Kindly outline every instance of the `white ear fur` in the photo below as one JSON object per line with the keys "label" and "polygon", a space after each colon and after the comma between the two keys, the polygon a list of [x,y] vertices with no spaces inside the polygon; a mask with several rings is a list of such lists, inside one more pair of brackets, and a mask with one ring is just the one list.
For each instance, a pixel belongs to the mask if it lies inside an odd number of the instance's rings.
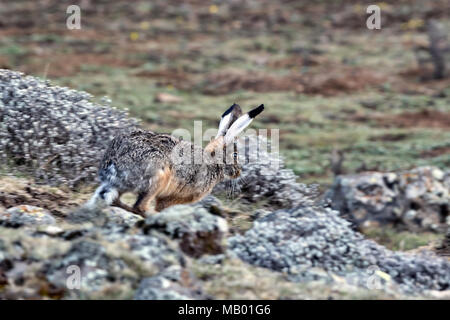
{"label": "white ear fur", "polygon": [[253,120],[256,116],[264,110],[264,105],[260,105],[260,106],[250,111],[244,115],[238,118],[230,127],[227,131],[225,135],[225,144],[231,143]]}
{"label": "white ear fur", "polygon": [[225,144],[227,144],[233,141],[235,137],[237,137],[253,120],[247,113],[236,120],[231,126],[228,130],[225,136]]}
{"label": "white ear fur", "polygon": [[229,113],[221,119],[220,124],[219,122],[219,127],[218,132],[216,136],[217,139],[219,136],[223,136],[225,133],[229,123],[232,117],[232,113],[231,112]]}
{"label": "white ear fur", "polygon": [[233,112],[232,112],[235,107],[235,104],[233,104],[230,108],[226,110],[222,116],[221,120],[219,124],[218,132],[216,136],[216,139],[221,136],[224,136],[226,131],[229,126],[231,119],[232,121],[233,116]]}

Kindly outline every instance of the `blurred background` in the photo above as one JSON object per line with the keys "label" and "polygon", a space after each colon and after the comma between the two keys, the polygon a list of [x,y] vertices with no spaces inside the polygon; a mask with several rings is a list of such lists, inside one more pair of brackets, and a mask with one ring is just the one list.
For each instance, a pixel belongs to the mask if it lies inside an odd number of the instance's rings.
{"label": "blurred background", "polygon": [[[215,128],[220,112],[235,101],[245,108],[263,103],[267,106],[265,116],[255,123],[255,128],[280,128],[280,148],[288,164],[304,182],[331,183],[334,173],[349,173],[367,170],[387,170],[406,169],[426,164],[447,168],[450,163],[450,81],[444,64],[449,64],[449,41],[445,38],[449,30],[450,3],[446,1],[391,1],[376,3],[369,1],[200,1],[196,0],[182,1],[19,1],[3,1],[0,5],[0,67],[50,79],[53,83],[89,92],[97,97],[108,96],[117,108],[127,109],[149,129],[167,132],[179,127],[193,129],[193,120],[207,120],[208,126]],[[369,30],[366,26],[368,4],[377,4],[381,9],[381,30]],[[81,30],[67,30],[67,7],[73,3],[81,7]]]}

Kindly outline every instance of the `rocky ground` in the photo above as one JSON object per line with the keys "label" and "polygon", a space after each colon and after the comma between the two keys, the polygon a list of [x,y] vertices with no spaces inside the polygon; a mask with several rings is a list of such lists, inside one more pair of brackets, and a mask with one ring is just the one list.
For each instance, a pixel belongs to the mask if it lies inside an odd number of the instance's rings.
{"label": "rocky ground", "polygon": [[[365,6],[357,1],[256,1],[211,3],[202,1],[135,1],[131,7],[128,1],[84,1],[82,5],[82,31],[65,29],[66,3],[52,0],[41,3],[21,0],[0,4],[0,69],[0,107],[0,299],[450,299],[450,244],[449,77],[444,72],[439,79],[433,79],[433,62],[421,63],[414,52],[431,46],[427,26],[430,19],[448,29],[448,1],[401,1],[381,4],[383,15],[383,32],[369,32],[365,27]],[[245,165],[239,181],[217,185],[212,195],[196,204],[176,206],[144,218],[114,207],[92,212],[82,207],[93,191],[98,162],[108,141],[119,131],[140,127],[161,132],[191,127],[194,120],[202,119],[207,127],[216,127],[219,114],[234,101],[246,106],[266,104],[265,116],[251,124],[258,129],[280,129],[280,151],[284,159],[263,151]],[[261,142],[251,135],[247,143],[255,144]],[[127,194],[124,201],[129,203],[134,199]]]}
{"label": "rocky ground", "polygon": [[[341,176],[324,197],[312,198],[307,187],[303,186],[300,192],[296,183],[290,192],[304,199],[289,209],[258,209],[246,212],[228,206],[212,195],[196,204],[175,206],[145,218],[113,207],[98,211],[85,210],[82,205],[89,196],[89,189],[77,192],[46,186],[39,186],[23,178],[7,177],[1,179],[0,202],[3,208],[0,212],[0,298],[8,299],[277,299],[450,299],[450,260],[445,258],[449,253],[447,239],[432,246],[409,252],[393,252],[358,233],[358,222],[345,213],[330,208],[335,202],[329,200],[329,195],[341,190],[341,180],[356,178]],[[367,209],[367,215],[377,221],[377,212],[370,211],[372,202],[355,201],[355,192],[345,192],[347,202],[360,205],[360,210]],[[391,198],[377,197],[381,207],[404,195],[401,190],[382,186],[391,192]],[[436,183],[446,181],[436,168],[419,168],[413,172],[435,172]],[[362,176],[380,189],[378,173],[367,173]],[[72,276],[73,268],[80,271],[79,287],[71,287]],[[433,188],[420,193],[422,199],[434,199]],[[448,203],[448,184],[443,184],[443,192],[439,199]],[[354,183],[355,190],[366,190]],[[400,177],[406,173],[387,174]],[[255,167],[247,167],[247,175]],[[409,226],[407,221],[402,224],[405,229]]]}
{"label": "rocky ground", "polygon": [[435,167],[420,167],[409,171],[384,173],[380,172],[367,172],[360,174],[338,176],[325,198],[329,201],[331,206],[345,215],[360,228],[369,228],[375,226],[395,225],[418,231],[431,230],[445,232],[450,214],[450,171],[445,172]]}
{"label": "rocky ground", "polygon": [[[393,252],[364,237],[350,228],[350,223],[340,217],[338,212],[318,206],[301,206],[293,209],[268,212],[254,221],[252,227],[243,234],[231,235],[227,219],[221,217],[227,210],[218,198],[210,196],[199,204],[175,206],[145,219],[118,208],[110,208],[96,212],[77,208],[55,215],[49,210],[29,205],[14,206],[0,213],[0,297],[6,299],[251,299],[345,299],[450,298],[450,262],[430,251],[415,253],[403,253]],[[71,286],[73,268],[80,268],[80,288]]]}

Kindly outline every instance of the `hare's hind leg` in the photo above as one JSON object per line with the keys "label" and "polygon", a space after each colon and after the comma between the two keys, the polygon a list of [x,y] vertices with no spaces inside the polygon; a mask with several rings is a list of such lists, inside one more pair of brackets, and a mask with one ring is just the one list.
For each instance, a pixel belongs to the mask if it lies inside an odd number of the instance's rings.
{"label": "hare's hind leg", "polygon": [[150,203],[161,190],[165,185],[161,182],[165,182],[163,180],[159,178],[152,178],[149,182],[148,189],[144,191],[139,192],[137,199],[133,207],[133,209],[140,212],[144,214],[144,213],[148,211],[150,207]]}
{"label": "hare's hind leg", "polygon": [[165,209],[171,206],[172,204],[172,202],[167,200],[168,199],[157,199],[156,201],[155,210],[156,212],[160,212]]}
{"label": "hare's hind leg", "polygon": [[157,190],[151,190],[149,191],[144,193],[140,193],[133,207],[133,209],[143,213],[147,212],[149,210],[150,204],[154,197],[155,197],[156,191]]}
{"label": "hare's hind leg", "polygon": [[125,210],[145,217],[145,211],[143,212],[127,205],[123,203],[120,199],[121,193],[115,188],[106,183],[99,186],[90,200],[86,203],[86,207],[90,209],[101,209],[111,205],[111,206],[115,206],[121,208]]}

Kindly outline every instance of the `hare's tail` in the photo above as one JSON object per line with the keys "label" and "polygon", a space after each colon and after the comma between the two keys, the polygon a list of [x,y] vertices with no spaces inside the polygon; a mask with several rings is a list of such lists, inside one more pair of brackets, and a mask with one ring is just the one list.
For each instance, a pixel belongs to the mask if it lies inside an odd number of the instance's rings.
{"label": "hare's tail", "polygon": [[116,200],[119,194],[117,189],[113,187],[108,183],[102,183],[96,190],[94,194],[88,202],[87,202],[85,206],[90,209],[101,208],[107,207],[108,206],[112,204],[114,200]]}

